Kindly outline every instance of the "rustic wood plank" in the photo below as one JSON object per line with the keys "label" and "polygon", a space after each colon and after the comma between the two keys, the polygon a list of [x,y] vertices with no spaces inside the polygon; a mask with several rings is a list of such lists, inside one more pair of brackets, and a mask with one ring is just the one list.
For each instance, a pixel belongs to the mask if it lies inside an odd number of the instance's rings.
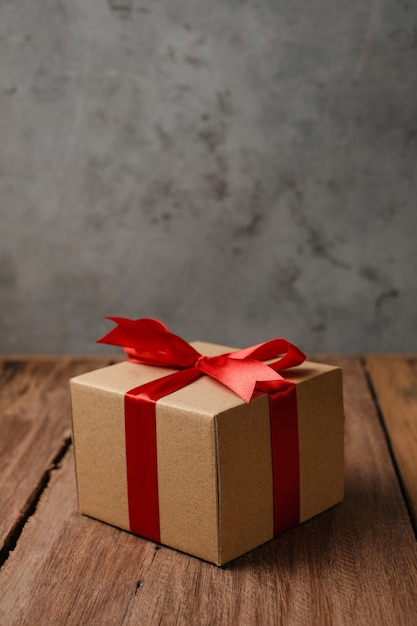
{"label": "rustic wood plank", "polygon": [[151,563],[155,545],[137,538],[127,533],[80,515],[77,510],[72,449],[64,458],[61,466],[52,471],[51,480],[40,500],[35,514],[30,518],[16,547],[0,571],[0,624],[57,624],[118,624],[136,590],[142,560]]}
{"label": "rustic wood plank", "polygon": [[393,355],[368,355],[365,360],[366,364],[377,399],[399,473],[400,473],[404,490],[415,529],[417,528],[417,358],[411,355],[407,356]]}
{"label": "rustic wood plank", "polygon": [[70,421],[68,383],[68,375],[82,372],[109,364],[109,357],[35,357],[31,356],[11,357],[4,356],[0,358],[0,522],[0,563],[7,555],[8,550],[13,546],[18,529],[24,522],[25,517],[34,505],[45,484],[49,471],[68,445],[70,440]]}
{"label": "rustic wood plank", "polygon": [[[54,624],[197,624],[201,625],[230,624],[286,624],[297,625],[394,624],[414,625],[417,612],[417,556],[415,540],[384,435],[358,358],[337,359],[344,367],[346,424],[346,495],[344,503],[221,568],[130,535],[77,513],[72,450],[67,451],[61,465],[52,470],[51,478],[36,509],[25,526],[16,547],[0,570],[0,623],[9,625]],[[44,399],[48,415],[54,403],[53,395]]]}

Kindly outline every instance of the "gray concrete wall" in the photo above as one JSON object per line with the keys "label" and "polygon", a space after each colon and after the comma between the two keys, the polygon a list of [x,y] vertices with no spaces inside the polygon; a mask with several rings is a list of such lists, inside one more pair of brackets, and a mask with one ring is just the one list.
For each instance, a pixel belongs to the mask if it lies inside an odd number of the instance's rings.
{"label": "gray concrete wall", "polygon": [[0,6],[0,346],[1,352],[78,352],[107,351],[93,341],[112,326],[103,320],[104,315],[156,316],[190,340],[197,338],[241,346],[283,335],[308,351],[417,350],[416,270],[417,186],[417,4],[411,0],[379,0],[336,3],[328,0],[236,1],[42,0],[1,1]]}

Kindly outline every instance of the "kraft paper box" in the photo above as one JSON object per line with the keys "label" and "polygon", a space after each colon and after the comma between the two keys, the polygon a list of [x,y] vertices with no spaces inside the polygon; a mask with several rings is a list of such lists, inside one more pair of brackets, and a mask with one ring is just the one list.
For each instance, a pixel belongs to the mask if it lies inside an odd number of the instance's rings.
{"label": "kraft paper box", "polygon": [[[156,403],[156,440],[160,539],[161,543],[219,565],[223,564],[274,538],[273,483],[268,395],[259,393],[247,404],[227,388],[206,375],[160,400]],[[127,361],[75,377],[71,381],[72,414],[79,508],[82,513],[130,531],[129,519],[124,412],[124,395],[131,389],[174,371]],[[299,521],[303,522],[341,501],[343,497],[343,439],[344,423],[341,368],[305,361],[302,365],[286,370],[285,378],[295,383],[298,411],[299,465]],[[202,354],[213,357],[231,349],[194,341],[193,346]]]}

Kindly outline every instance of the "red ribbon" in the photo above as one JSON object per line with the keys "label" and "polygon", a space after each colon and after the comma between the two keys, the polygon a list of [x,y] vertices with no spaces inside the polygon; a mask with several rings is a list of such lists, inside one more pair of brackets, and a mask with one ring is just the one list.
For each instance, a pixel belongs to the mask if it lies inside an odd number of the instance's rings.
{"label": "red ribbon", "polygon": [[[275,339],[247,348],[212,357],[203,356],[182,338],[170,332],[166,326],[157,320],[146,318],[135,320],[109,317],[118,325],[97,342],[122,346],[132,362],[149,365],[174,368],[178,371],[135,388],[125,393],[125,416],[127,472],[130,531],[160,542],[156,444],[156,402],[161,398],[189,384],[203,375],[207,375],[228,387],[245,401],[249,402],[255,389],[269,394],[274,493],[274,535],[299,523],[299,467],[298,420],[295,384],[284,379],[277,371],[300,365],[305,359],[305,355],[294,345],[284,339]],[[275,362],[267,364],[261,362],[278,358]]]}

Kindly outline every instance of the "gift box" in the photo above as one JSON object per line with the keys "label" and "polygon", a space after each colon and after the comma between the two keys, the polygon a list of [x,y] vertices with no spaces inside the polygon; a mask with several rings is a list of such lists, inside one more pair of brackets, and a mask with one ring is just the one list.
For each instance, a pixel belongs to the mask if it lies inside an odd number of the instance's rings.
{"label": "gift box", "polygon": [[228,562],[341,501],[343,497],[343,430],[342,373],[340,368],[303,360],[302,353],[283,339],[239,351],[222,346],[200,342],[188,344],[154,320],[125,321],[113,317],[119,326],[101,341],[124,345],[130,359],[71,379],[72,417],[79,509],[84,514],[219,565]]}

